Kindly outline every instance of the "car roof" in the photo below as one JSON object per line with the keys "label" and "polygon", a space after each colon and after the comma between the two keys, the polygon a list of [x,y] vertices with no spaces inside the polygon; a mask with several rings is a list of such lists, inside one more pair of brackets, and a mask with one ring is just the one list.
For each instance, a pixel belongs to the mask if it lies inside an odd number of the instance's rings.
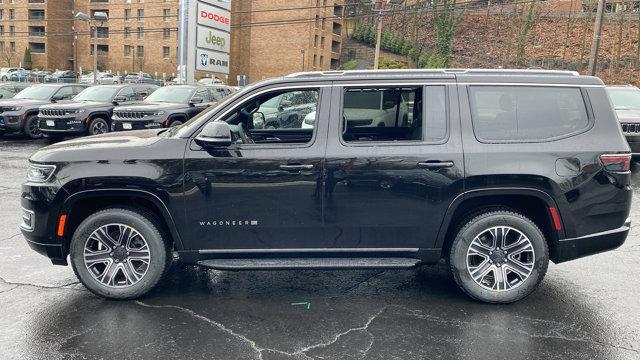
{"label": "car roof", "polygon": [[603,86],[602,81],[598,77],[585,76],[573,71],[530,69],[395,69],[393,70],[361,70],[339,71],[320,71],[296,73],[280,78],[265,80],[261,83],[301,82],[341,81],[402,80],[436,80],[465,82],[472,83],[540,83]]}

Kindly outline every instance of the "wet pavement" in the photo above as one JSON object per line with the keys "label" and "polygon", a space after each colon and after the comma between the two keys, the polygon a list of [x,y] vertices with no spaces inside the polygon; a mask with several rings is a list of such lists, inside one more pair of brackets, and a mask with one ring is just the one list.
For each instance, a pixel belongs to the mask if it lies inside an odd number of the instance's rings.
{"label": "wet pavement", "polygon": [[[0,216],[5,222],[0,228],[0,359],[396,359],[640,359],[640,226],[635,225],[625,244],[617,250],[559,265],[551,264],[541,287],[525,300],[506,306],[487,305],[471,301],[450,281],[443,265],[403,271],[322,271],[224,272],[177,266],[157,289],[140,301],[109,301],[94,296],[78,283],[70,267],[53,266],[47,259],[30,250],[19,232],[20,215],[20,184],[24,179],[28,156],[46,143],[0,138]],[[640,196],[640,166],[634,166],[634,197]],[[640,224],[640,209],[634,205],[632,224]],[[310,307],[291,304],[310,301]]]}

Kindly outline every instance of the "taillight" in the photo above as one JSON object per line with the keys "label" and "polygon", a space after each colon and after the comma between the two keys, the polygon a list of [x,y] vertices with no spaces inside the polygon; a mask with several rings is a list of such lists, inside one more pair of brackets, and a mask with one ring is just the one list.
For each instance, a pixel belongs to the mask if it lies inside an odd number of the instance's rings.
{"label": "taillight", "polygon": [[631,158],[631,154],[602,154],[600,158],[604,166],[608,171],[617,172],[625,172],[630,170]]}

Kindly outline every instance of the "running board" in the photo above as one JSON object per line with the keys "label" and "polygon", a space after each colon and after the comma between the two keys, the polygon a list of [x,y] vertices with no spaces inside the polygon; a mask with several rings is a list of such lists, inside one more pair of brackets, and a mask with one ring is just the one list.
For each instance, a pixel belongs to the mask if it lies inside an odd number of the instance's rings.
{"label": "running board", "polygon": [[396,258],[274,258],[266,259],[260,258],[238,259],[214,259],[198,261],[197,264],[204,267],[220,270],[280,270],[303,269],[323,269],[327,270],[334,269],[402,269],[413,268],[422,262],[418,259],[394,257]]}

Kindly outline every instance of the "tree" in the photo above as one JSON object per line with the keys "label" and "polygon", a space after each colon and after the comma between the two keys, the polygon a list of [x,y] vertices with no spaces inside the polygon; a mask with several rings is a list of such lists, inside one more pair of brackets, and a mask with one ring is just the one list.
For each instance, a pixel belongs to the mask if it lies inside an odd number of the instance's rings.
{"label": "tree", "polygon": [[0,55],[5,62],[6,63],[7,67],[11,67],[14,59],[16,55],[16,52],[12,49],[8,48],[10,49],[5,49],[0,52]]}
{"label": "tree", "polygon": [[457,0],[433,0],[433,4],[432,11],[436,34],[436,44],[435,53],[438,59],[435,63],[442,67],[448,67],[450,63],[450,57],[452,49],[452,44],[455,33],[464,13],[464,9],[460,10],[456,15],[456,4]]}
{"label": "tree", "polygon": [[32,69],[32,63],[31,52],[29,48],[27,48],[29,47],[25,48],[23,59],[23,68],[30,70]]}
{"label": "tree", "polygon": [[533,15],[535,7],[537,1],[535,0],[530,2],[528,10],[520,31],[516,55],[516,64],[519,66],[524,66],[526,62],[525,59],[525,47],[528,33],[531,28],[533,21]]}

